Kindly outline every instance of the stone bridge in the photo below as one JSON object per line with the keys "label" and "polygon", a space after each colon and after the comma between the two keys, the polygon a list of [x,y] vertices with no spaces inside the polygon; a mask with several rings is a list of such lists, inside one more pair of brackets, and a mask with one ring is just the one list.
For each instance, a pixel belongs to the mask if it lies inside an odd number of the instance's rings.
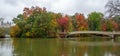
{"label": "stone bridge", "polygon": [[116,31],[111,32],[101,31],[75,31],[73,32],[69,32],[67,35],[66,33],[66,37],[69,37],[70,35],[83,34],[90,34],[101,35],[105,35],[109,36],[113,38],[115,38],[116,34],[117,36],[120,35],[120,32],[114,32]]}

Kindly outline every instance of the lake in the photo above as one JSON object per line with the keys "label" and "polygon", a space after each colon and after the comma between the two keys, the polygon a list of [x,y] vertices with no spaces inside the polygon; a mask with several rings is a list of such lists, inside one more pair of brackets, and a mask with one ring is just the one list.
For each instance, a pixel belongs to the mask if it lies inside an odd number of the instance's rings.
{"label": "lake", "polygon": [[120,41],[118,38],[117,40],[105,38],[0,38],[0,56],[120,56]]}

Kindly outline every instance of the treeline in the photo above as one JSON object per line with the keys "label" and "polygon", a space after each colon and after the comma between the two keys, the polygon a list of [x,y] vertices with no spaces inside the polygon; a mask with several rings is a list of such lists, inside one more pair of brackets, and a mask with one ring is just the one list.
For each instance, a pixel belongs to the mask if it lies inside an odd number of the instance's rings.
{"label": "treeline", "polygon": [[46,10],[45,6],[44,8],[41,8],[37,6],[35,7],[33,7],[29,8],[25,7],[22,14],[19,14],[15,19],[14,17],[13,21],[15,24],[15,25],[11,27],[11,31],[10,35],[13,37],[34,37],[32,38],[41,37],[54,37],[58,36],[59,33],[62,32],[80,31],[119,31],[120,29],[120,16],[113,17],[109,18],[104,18],[104,15],[100,12],[93,12],[89,14],[88,13],[88,18],[85,18],[84,14],[78,13],[74,14],[73,16],[67,15],[62,15],[61,13],[57,13],[46,11]]}

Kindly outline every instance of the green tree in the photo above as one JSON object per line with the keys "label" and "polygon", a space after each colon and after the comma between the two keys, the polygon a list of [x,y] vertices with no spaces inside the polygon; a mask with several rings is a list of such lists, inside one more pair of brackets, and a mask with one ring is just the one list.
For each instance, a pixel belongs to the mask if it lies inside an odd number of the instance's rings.
{"label": "green tree", "polygon": [[35,37],[39,36],[40,37],[48,37],[49,35],[50,30],[53,30],[51,26],[53,25],[51,25],[52,15],[50,14],[45,12],[39,13],[41,12],[37,12],[30,17],[30,18],[34,19],[34,20],[31,31],[32,31],[32,32]]}
{"label": "green tree", "polygon": [[99,12],[93,12],[89,14],[88,17],[88,24],[89,30],[96,31],[101,30],[101,21],[103,17],[103,14]]}
{"label": "green tree", "polygon": [[27,23],[26,20],[25,20],[23,15],[21,14],[19,14],[15,19],[14,17],[13,22],[17,25],[14,25],[18,27],[14,27],[13,25],[13,28],[16,28],[20,30],[16,31],[18,30],[12,29],[10,30],[13,31],[15,30],[17,34],[18,31],[20,33],[14,36],[15,37],[19,37],[24,36],[22,35],[26,32],[26,28],[25,27]]}

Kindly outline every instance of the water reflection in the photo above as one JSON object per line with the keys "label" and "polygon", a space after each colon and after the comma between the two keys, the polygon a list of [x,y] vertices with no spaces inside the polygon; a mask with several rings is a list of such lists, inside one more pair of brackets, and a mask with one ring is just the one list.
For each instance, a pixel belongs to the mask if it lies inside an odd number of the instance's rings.
{"label": "water reflection", "polygon": [[13,51],[12,44],[12,39],[7,38],[5,39],[0,39],[0,56],[13,56],[13,52],[12,54]]}
{"label": "water reflection", "polygon": [[81,39],[83,40],[79,39],[49,39],[33,38],[34,39],[30,38],[16,38],[14,39],[0,39],[0,56],[120,56],[119,51],[120,53],[120,43],[118,40],[114,40],[98,39]]}

